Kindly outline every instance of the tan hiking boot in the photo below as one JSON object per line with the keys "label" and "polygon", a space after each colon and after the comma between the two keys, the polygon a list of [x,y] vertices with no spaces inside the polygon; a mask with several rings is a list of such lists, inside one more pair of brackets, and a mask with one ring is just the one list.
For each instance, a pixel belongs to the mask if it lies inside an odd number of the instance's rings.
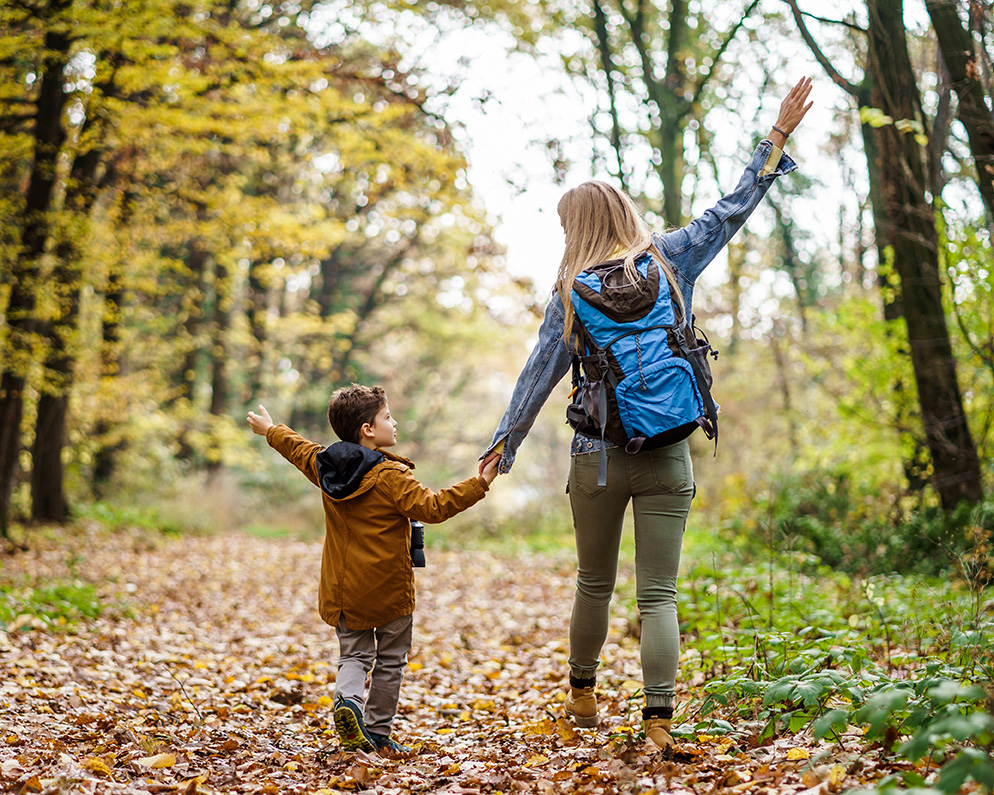
{"label": "tan hiking boot", "polygon": [[670,733],[671,725],[671,719],[663,718],[649,718],[644,721],[644,731],[646,738],[655,744],[661,750],[664,755],[671,756],[674,748],[674,741]]}
{"label": "tan hiking boot", "polygon": [[571,686],[565,701],[564,708],[566,716],[572,718],[577,726],[589,728],[597,726],[598,722],[596,698],[594,694],[595,687],[578,688]]}

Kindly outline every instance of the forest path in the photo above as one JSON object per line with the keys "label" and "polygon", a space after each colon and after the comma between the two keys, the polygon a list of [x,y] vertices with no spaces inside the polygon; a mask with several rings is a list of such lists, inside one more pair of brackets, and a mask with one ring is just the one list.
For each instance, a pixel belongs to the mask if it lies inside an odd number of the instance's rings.
{"label": "forest path", "polygon": [[728,742],[706,737],[681,745],[676,763],[663,761],[640,739],[638,642],[626,634],[627,619],[614,617],[599,688],[602,722],[599,730],[577,730],[561,719],[574,569],[570,552],[513,557],[478,551],[428,551],[428,568],[419,571],[415,636],[393,736],[415,750],[408,760],[339,751],[331,712],[337,645],[333,630],[318,619],[315,608],[320,542],[274,541],[234,534],[164,538],[82,531],[58,543],[44,543],[0,562],[0,588],[55,582],[96,585],[104,612],[58,633],[25,615],[0,632],[0,791],[133,793],[204,792],[286,793],[351,791],[398,792],[697,792],[704,788],[786,792],[803,790],[799,756],[779,744],[732,757]]}

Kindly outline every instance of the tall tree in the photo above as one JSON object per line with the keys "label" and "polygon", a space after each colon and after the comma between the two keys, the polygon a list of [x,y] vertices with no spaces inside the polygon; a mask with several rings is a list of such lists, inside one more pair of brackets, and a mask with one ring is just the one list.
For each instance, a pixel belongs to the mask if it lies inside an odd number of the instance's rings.
{"label": "tall tree", "polygon": [[[817,43],[796,0],[787,0],[803,38],[832,80],[854,99],[860,109],[878,261],[878,277],[884,299],[885,319],[905,322],[909,337],[909,352],[918,388],[918,405],[932,463],[931,481],[944,507],[951,509],[962,500],[976,502],[981,496],[979,463],[967,423],[941,299],[941,284],[938,267],[938,242],[932,206],[926,201],[925,165],[916,132],[925,128],[916,81],[908,52],[902,0],[869,0],[864,72],[859,84],[845,78]],[[903,384],[894,385],[899,405],[905,405]],[[910,483],[915,480],[915,462],[906,463]],[[906,426],[909,421],[900,407],[897,425]],[[897,292],[889,279],[890,263],[897,277]],[[854,22],[839,22],[859,32]]]}
{"label": "tall tree", "polygon": [[[960,3],[953,0],[926,0],[926,5],[952,85],[958,100],[957,117],[966,130],[976,172],[976,181],[987,210],[989,224],[994,225],[994,98],[981,80],[980,47],[959,14]],[[979,22],[985,15],[984,4],[978,0],[971,0],[969,11]],[[991,24],[989,7],[986,11],[987,25]]]}
{"label": "tall tree", "polygon": [[691,118],[698,112],[702,94],[716,74],[728,48],[758,4],[758,0],[751,0],[731,18],[735,20],[724,30],[718,31],[706,5],[694,11],[686,0],[663,3],[641,0],[631,3],[620,0],[593,0],[593,35],[597,49],[600,73],[607,87],[611,129],[609,139],[618,163],[616,176],[624,182],[627,169],[622,148],[626,137],[619,119],[618,100],[618,78],[622,77],[629,90],[643,105],[639,115],[647,115],[651,121],[638,134],[644,136],[653,150],[652,162],[663,188],[662,215],[667,224],[679,227],[684,221],[684,184],[685,166],[684,133]]}
{"label": "tall tree", "polygon": [[[933,209],[926,196],[926,170],[921,146],[911,128],[897,123],[879,126],[881,175],[887,213],[884,231],[900,280],[903,308],[922,417],[934,469],[932,481],[945,509],[952,510],[962,501],[977,503],[982,495],[979,461],[964,410],[942,299],[937,233]],[[903,0],[868,0],[869,22],[869,63],[876,82],[875,105],[894,120],[916,120],[920,100],[907,46]]]}
{"label": "tall tree", "polygon": [[[244,339],[263,345],[262,325],[275,336],[267,344],[293,366],[371,317],[379,304],[396,298],[405,279],[435,278],[432,251],[453,246],[437,217],[445,217],[486,236],[465,179],[465,163],[444,120],[428,109],[429,97],[419,74],[398,67],[402,56],[385,44],[371,45],[347,25],[340,40],[317,46],[307,18],[313,2],[258,7],[235,3],[208,3],[200,14],[173,0],[124,5],[68,0],[0,7],[4,43],[0,71],[7,89],[0,96],[0,182],[12,191],[0,199],[10,223],[0,230],[0,518],[5,532],[19,458],[25,394],[39,394],[32,457],[33,513],[48,519],[66,515],[63,468],[74,372],[127,381],[137,390],[106,390],[108,410],[80,420],[109,441],[108,449],[95,451],[94,474],[105,486],[121,435],[105,418],[128,416],[129,406],[157,406],[168,445],[183,440],[195,464],[221,460],[218,426],[228,425],[233,385],[276,380],[246,373],[237,354]],[[338,282],[327,316],[314,325],[312,304],[299,304],[332,249],[343,246],[355,259],[352,272]],[[280,261],[291,314],[272,324],[262,322],[275,263]],[[120,248],[107,258],[94,257],[95,241]],[[127,212],[116,212],[114,197],[126,197]],[[250,303],[256,308],[249,322],[239,314]],[[104,297],[97,312],[89,290]],[[113,181],[115,190],[101,196],[99,188]],[[242,264],[257,263],[246,275]]]}
{"label": "tall tree", "polygon": [[45,311],[38,313],[38,330],[46,349],[39,389],[32,457],[31,490],[33,519],[58,522],[66,520],[68,508],[64,492],[63,451],[66,445],[70,394],[74,376],[75,360],[74,346],[79,315],[79,302],[83,284],[83,260],[88,254],[91,214],[100,189],[99,176],[105,153],[102,143],[109,135],[104,103],[117,99],[114,79],[116,57],[112,54],[110,58],[97,58],[98,65],[107,70],[92,86],[85,120],[76,134],[78,140],[63,193],[63,204],[59,226],[54,232],[53,265],[49,278]]}
{"label": "tall tree", "polygon": [[11,497],[21,444],[21,427],[28,372],[38,349],[36,312],[45,252],[52,230],[59,159],[66,136],[62,120],[66,105],[65,74],[73,42],[69,0],[52,0],[35,9],[32,21],[24,18],[13,20],[25,32],[22,41],[36,39],[41,31],[41,42],[21,64],[16,76],[21,85],[27,83],[26,72],[35,68],[37,91],[27,102],[34,106],[27,129],[17,131],[26,139],[31,163],[22,200],[14,224],[20,237],[13,260],[6,314],[7,329],[0,381],[0,532],[7,533]]}

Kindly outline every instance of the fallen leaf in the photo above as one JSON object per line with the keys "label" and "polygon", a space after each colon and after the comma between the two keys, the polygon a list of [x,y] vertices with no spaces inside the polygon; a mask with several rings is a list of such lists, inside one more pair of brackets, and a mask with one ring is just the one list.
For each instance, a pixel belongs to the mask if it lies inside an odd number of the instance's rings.
{"label": "fallen leaf", "polygon": [[169,767],[175,765],[177,761],[176,756],[171,753],[161,753],[155,755],[135,760],[138,765],[155,769]]}
{"label": "fallen leaf", "polygon": [[28,792],[42,792],[42,786],[39,777],[37,775],[31,777],[24,783],[19,792],[22,794]]}
{"label": "fallen leaf", "polygon": [[845,767],[839,764],[835,764],[831,768],[828,779],[830,786],[834,789],[841,787],[847,775]]}
{"label": "fallen leaf", "polygon": [[105,761],[102,759],[94,757],[83,759],[82,763],[82,767],[95,773],[111,778],[112,776],[111,770]]}

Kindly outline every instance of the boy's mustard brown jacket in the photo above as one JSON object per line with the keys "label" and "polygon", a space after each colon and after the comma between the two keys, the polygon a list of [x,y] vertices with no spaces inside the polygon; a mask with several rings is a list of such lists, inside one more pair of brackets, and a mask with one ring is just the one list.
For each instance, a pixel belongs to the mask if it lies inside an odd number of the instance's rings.
{"label": "boy's mustard brown jacket", "polygon": [[318,601],[319,616],[334,627],[342,617],[348,630],[370,629],[414,612],[415,604],[414,576],[410,552],[410,518],[429,523],[440,523],[483,499],[489,486],[481,477],[473,477],[436,493],[421,485],[412,474],[413,462],[378,448],[373,450],[347,442],[339,442],[326,447],[307,440],[285,425],[273,425],[266,434],[267,442],[321,489],[326,523]]}

